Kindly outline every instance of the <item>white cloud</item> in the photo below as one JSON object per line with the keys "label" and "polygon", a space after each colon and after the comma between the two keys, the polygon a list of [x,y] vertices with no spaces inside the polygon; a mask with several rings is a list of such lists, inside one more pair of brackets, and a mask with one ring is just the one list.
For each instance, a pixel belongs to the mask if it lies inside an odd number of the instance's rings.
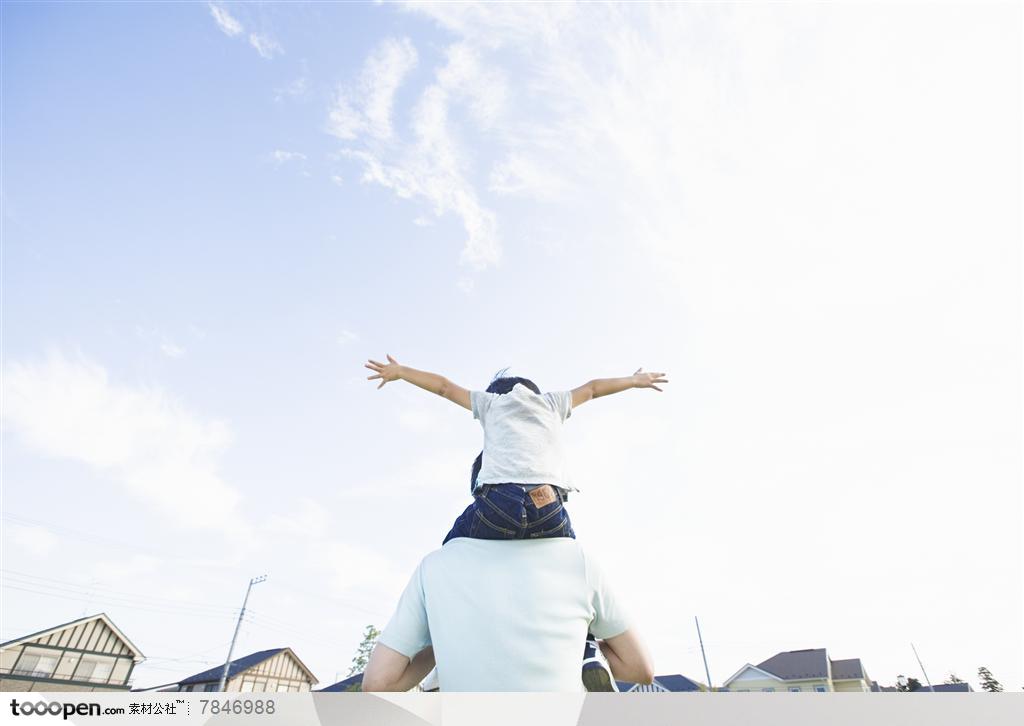
{"label": "white cloud", "polygon": [[380,43],[365,61],[359,77],[354,88],[340,88],[329,116],[329,131],[340,139],[353,140],[363,134],[368,134],[377,139],[389,139],[392,135],[392,111],[395,94],[405,77],[417,64],[418,56],[411,42],[406,38],[400,40],[391,38]]}
{"label": "white cloud", "polygon": [[330,178],[333,183],[338,186],[343,186],[344,180],[342,176],[338,174],[332,174]]}
{"label": "white cloud", "polygon": [[307,158],[305,154],[299,152],[295,152],[283,150],[276,150],[271,154],[271,158],[278,164],[283,164],[291,161],[304,160]]}
{"label": "white cloud", "polygon": [[275,102],[282,102],[286,97],[297,98],[305,97],[309,90],[309,79],[305,76],[300,76],[285,86],[276,90],[274,98]]}
{"label": "white cloud", "polygon": [[284,50],[280,43],[265,33],[251,33],[249,36],[249,44],[264,58],[271,59],[278,55],[284,54]]}
{"label": "white cloud", "polygon": [[242,33],[244,29],[239,21],[229,14],[227,10],[210,2],[208,6],[212,16],[216,22],[221,31],[230,37],[236,36]]}
{"label": "white cloud", "polygon": [[185,356],[186,350],[172,342],[168,341],[163,341],[160,345],[161,352],[168,357],[175,358],[179,358]]}
{"label": "white cloud", "polygon": [[467,235],[462,252],[462,262],[478,270],[497,264],[501,255],[494,214],[483,205],[469,178],[469,160],[451,128],[452,104],[463,104],[477,124],[486,127],[493,123],[505,101],[503,75],[480,65],[477,54],[469,45],[457,44],[448,49],[445,63],[436,73],[432,83],[421,92],[411,112],[411,135],[396,139],[391,117],[397,88],[416,62],[416,52],[409,41],[389,39],[380,44],[366,61],[355,88],[341,90],[330,112],[329,131],[346,142],[360,142],[345,149],[348,156],[363,163],[363,181],[381,184],[401,197],[421,199],[429,204],[436,216],[454,212],[462,221]]}
{"label": "white cloud", "polygon": [[181,402],[158,388],[147,386],[133,387],[112,382],[104,368],[80,356],[72,358],[53,352],[43,361],[10,362],[3,367],[4,426],[16,434],[25,446],[43,455],[80,462],[109,477],[132,496],[158,510],[180,525],[216,529],[236,538],[247,535],[247,529],[237,510],[241,495],[223,480],[218,472],[220,457],[230,441],[230,433],[224,422],[203,419],[187,410]]}

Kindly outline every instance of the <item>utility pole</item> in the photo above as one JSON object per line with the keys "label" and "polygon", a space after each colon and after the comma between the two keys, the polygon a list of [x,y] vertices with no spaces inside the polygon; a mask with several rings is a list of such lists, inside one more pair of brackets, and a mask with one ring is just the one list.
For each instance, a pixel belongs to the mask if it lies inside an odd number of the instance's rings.
{"label": "utility pole", "polygon": [[235,644],[245,612],[247,601],[253,585],[261,583],[268,578],[264,575],[250,580],[238,619],[225,664],[222,673],[219,685],[218,691],[223,692],[225,691],[229,668]]}
{"label": "utility pole", "polygon": [[930,691],[934,693],[934,689],[928,677],[922,662],[915,648],[913,643],[910,644],[917,660],[927,683]]}
{"label": "utility pole", "polygon": [[711,680],[702,639],[698,618],[695,615],[695,622],[699,640],[706,675],[708,690],[709,693],[713,692]]}

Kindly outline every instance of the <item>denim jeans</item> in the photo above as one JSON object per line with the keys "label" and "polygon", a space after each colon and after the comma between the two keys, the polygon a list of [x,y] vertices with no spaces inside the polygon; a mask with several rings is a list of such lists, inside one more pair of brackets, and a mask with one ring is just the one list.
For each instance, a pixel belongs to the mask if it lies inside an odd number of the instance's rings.
{"label": "denim jeans", "polygon": [[555,501],[540,507],[536,506],[526,487],[515,484],[490,484],[479,487],[474,494],[474,501],[457,519],[453,527],[444,540],[443,544],[456,537],[503,540],[565,537],[576,538],[568,514],[564,507],[563,496],[557,488],[552,487],[555,495]]}

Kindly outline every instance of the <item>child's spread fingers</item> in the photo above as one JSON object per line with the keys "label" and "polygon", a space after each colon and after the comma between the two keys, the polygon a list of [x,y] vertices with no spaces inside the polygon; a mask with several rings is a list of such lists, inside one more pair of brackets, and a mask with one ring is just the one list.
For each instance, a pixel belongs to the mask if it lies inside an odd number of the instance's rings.
{"label": "child's spread fingers", "polygon": [[367,380],[372,380],[380,378],[382,378],[382,375],[378,373],[379,374],[369,376],[368,375]]}
{"label": "child's spread fingers", "polygon": [[372,359],[369,359],[369,363],[379,367],[383,367],[386,365]]}
{"label": "child's spread fingers", "polygon": [[655,385],[650,386],[655,390],[661,392],[662,390],[662,389]]}
{"label": "child's spread fingers", "polygon": [[378,387],[378,390],[384,386],[387,381],[386,380],[382,380]]}

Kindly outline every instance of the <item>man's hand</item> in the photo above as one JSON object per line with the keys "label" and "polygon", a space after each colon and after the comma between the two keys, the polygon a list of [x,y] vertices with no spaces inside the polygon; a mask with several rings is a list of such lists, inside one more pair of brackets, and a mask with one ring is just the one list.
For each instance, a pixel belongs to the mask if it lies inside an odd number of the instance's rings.
{"label": "man's hand", "polygon": [[401,378],[401,366],[392,356],[387,355],[388,364],[386,364],[370,359],[365,367],[375,372],[375,375],[368,376],[368,380],[382,379],[378,386],[378,390],[387,383]]}
{"label": "man's hand", "polygon": [[637,370],[633,376],[634,384],[634,388],[651,388],[662,393],[662,389],[655,384],[660,383],[666,383],[669,381],[663,377],[667,374],[663,373],[643,372],[642,367]]}

